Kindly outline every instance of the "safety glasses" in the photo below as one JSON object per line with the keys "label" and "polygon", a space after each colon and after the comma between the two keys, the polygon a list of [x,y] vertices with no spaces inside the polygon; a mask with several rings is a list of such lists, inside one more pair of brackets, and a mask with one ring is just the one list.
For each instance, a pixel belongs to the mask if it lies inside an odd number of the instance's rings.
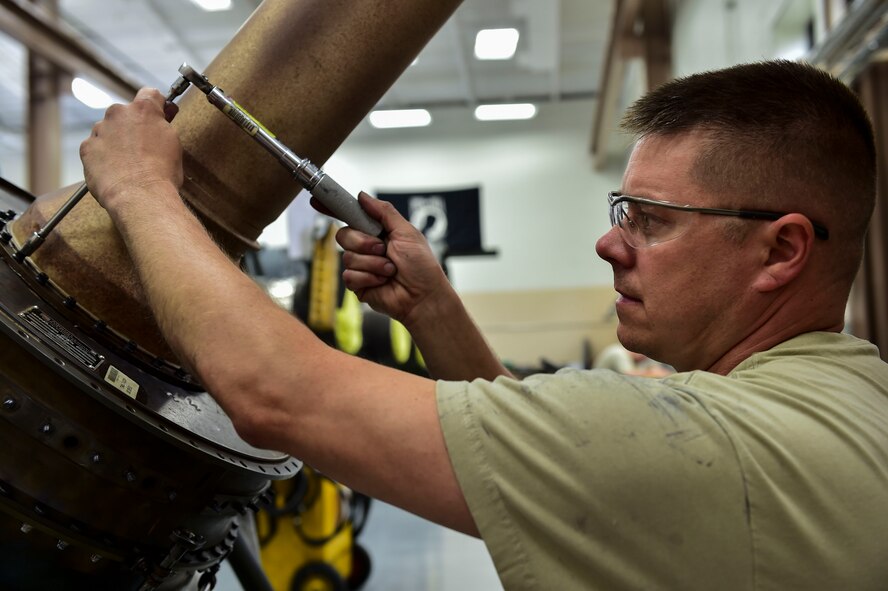
{"label": "safety glasses", "polygon": [[[694,224],[696,215],[713,215],[730,216],[754,220],[776,220],[788,214],[779,212],[697,207],[626,195],[616,191],[608,192],[609,215],[612,226],[618,226],[627,244],[634,248],[648,247],[675,239],[684,234]],[[830,235],[827,228],[812,221],[815,237],[826,241]]]}

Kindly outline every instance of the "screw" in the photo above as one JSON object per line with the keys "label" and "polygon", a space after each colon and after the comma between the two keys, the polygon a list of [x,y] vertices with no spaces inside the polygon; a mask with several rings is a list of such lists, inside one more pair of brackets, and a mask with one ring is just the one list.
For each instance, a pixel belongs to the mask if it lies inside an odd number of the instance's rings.
{"label": "screw", "polygon": [[101,556],[97,554],[94,554],[90,556],[90,562],[95,563],[99,562],[100,561],[102,557]]}
{"label": "screw", "polygon": [[13,410],[17,407],[17,402],[14,398],[10,397],[6,397],[3,402],[3,409],[9,411]]}
{"label": "screw", "polygon": [[47,435],[52,433],[54,429],[52,424],[48,422],[42,425],[40,429],[42,433]]}
{"label": "screw", "polygon": [[174,501],[177,497],[177,491],[174,490],[170,490],[167,496],[170,501]]}
{"label": "screw", "polygon": [[26,523],[22,523],[20,530],[22,533],[27,534],[33,529],[32,525]]}
{"label": "screw", "polygon": [[136,481],[137,477],[135,473],[131,470],[129,470],[125,472],[125,477],[127,481],[131,483]]}
{"label": "screw", "polygon": [[58,550],[63,550],[68,547],[69,543],[65,541],[60,539],[57,542],[56,546]]}
{"label": "screw", "polygon": [[102,462],[102,457],[100,453],[96,452],[95,452],[91,455],[90,459],[93,463],[97,464]]}

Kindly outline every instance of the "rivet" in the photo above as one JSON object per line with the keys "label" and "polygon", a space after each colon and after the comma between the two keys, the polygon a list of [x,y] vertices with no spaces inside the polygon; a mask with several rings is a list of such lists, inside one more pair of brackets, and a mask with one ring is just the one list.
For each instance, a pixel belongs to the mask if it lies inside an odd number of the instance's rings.
{"label": "rivet", "polygon": [[177,497],[177,491],[174,490],[170,490],[167,496],[170,501],[174,501]]}
{"label": "rivet", "polygon": [[39,284],[44,285],[48,284],[49,279],[46,273],[42,272],[39,272],[36,276],[36,280]]}
{"label": "rivet", "polygon": [[27,534],[33,529],[33,526],[27,523],[22,523],[20,530],[22,533]]}
{"label": "rivet", "polygon": [[45,515],[46,511],[46,508],[42,505],[38,503],[39,504],[35,504],[34,509],[35,512],[39,515]]}
{"label": "rivet", "polygon": [[90,562],[95,563],[99,562],[100,561],[102,557],[101,556],[97,554],[94,554],[90,556]]}
{"label": "rivet", "polygon": [[63,304],[67,307],[70,308],[74,308],[76,305],[76,299],[72,296],[68,296],[63,300]]}
{"label": "rivet", "polygon": [[65,541],[60,539],[57,541],[56,548],[59,550],[63,550],[68,547],[69,543]]}
{"label": "rivet", "polygon": [[90,459],[93,463],[97,464],[102,462],[102,457],[100,453],[96,452],[95,452],[91,455]]}
{"label": "rivet", "polygon": [[3,402],[3,406],[4,410],[10,411],[15,409],[17,405],[17,401],[11,397],[6,397]]}
{"label": "rivet", "polygon": [[43,434],[47,434],[47,435],[52,433],[54,429],[52,424],[48,422],[43,424],[40,428],[40,430]]}
{"label": "rivet", "polygon": [[129,470],[125,472],[125,477],[127,481],[131,483],[136,481],[137,477],[135,473],[133,471]]}

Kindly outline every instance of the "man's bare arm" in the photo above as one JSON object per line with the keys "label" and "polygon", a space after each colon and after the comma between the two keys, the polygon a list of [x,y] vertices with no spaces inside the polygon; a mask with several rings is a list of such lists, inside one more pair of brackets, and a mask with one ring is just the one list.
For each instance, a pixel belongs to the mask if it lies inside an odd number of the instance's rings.
{"label": "man's bare arm", "polygon": [[468,534],[477,532],[452,470],[437,415],[433,381],[364,361],[327,347],[297,320],[279,308],[220,251],[181,200],[177,189],[181,179],[180,149],[174,132],[163,119],[161,93],[142,89],[132,105],[112,108],[81,149],[88,185],[108,211],[126,243],[162,331],[170,345],[220,403],[243,438],[251,444],[288,452],[346,485]]}

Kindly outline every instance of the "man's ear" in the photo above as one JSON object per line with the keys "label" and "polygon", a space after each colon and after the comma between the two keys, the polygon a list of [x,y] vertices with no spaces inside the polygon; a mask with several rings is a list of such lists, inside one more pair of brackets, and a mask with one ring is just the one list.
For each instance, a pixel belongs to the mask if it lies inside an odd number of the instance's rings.
{"label": "man's ear", "polygon": [[815,238],[812,222],[805,216],[797,213],[788,214],[769,224],[760,239],[764,241],[765,256],[758,275],[753,284],[753,288],[762,292],[772,291],[788,284],[801,274],[807,264]]}

